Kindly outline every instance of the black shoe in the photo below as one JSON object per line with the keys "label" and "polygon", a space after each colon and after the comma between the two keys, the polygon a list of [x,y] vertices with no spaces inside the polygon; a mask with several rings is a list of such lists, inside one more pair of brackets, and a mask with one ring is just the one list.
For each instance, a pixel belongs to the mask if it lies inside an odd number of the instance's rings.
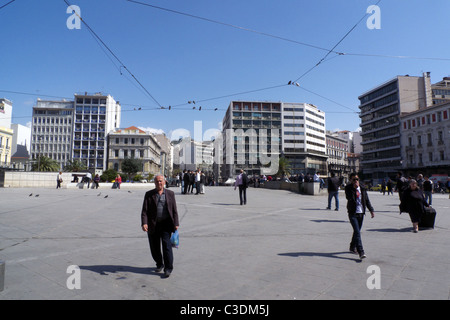
{"label": "black shoe", "polygon": [[166,278],[170,277],[171,273],[171,270],[165,270],[163,277]]}
{"label": "black shoe", "polygon": [[366,258],[366,256],[364,252],[365,251],[363,251],[359,253],[359,256],[361,260]]}
{"label": "black shoe", "polygon": [[157,266],[154,271],[158,273],[162,271],[164,267],[164,265],[160,266],[159,267]]}
{"label": "black shoe", "polygon": [[354,254],[358,254],[357,249],[353,247],[351,247],[350,246],[349,251]]}

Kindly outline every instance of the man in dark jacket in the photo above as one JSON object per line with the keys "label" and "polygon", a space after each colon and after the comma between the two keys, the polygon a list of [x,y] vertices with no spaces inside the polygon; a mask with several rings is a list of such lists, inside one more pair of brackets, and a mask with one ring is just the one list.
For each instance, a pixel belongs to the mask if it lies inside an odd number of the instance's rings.
{"label": "man in dark jacket", "polygon": [[[141,215],[141,222],[142,230],[147,232],[152,256],[156,263],[156,272],[160,272],[164,267],[164,276],[169,277],[173,269],[173,258],[172,245],[170,239],[173,232],[178,229],[179,224],[178,215],[174,192],[173,191],[164,189],[165,183],[165,179],[163,175],[157,175],[155,178],[155,189],[146,192],[144,199]],[[161,241],[162,243],[162,255],[161,252]]]}
{"label": "man in dark jacket", "polygon": [[358,176],[355,174],[351,174],[349,184],[345,187],[345,191],[347,202],[347,207],[349,219],[353,229],[353,234],[352,239],[350,245],[350,251],[355,254],[358,253],[361,259],[366,258],[362,243],[361,236],[361,230],[365,213],[366,207],[369,209],[372,219],[374,216],[374,209],[371,204],[368,195],[366,188],[364,186],[360,186]]}
{"label": "man in dark jacket", "polygon": [[338,177],[336,177],[334,172],[331,172],[331,177],[327,178],[328,199],[328,204],[327,209],[331,210],[331,203],[333,196],[335,199],[335,210],[338,211],[339,209],[339,193],[338,195],[339,190],[340,182]]}

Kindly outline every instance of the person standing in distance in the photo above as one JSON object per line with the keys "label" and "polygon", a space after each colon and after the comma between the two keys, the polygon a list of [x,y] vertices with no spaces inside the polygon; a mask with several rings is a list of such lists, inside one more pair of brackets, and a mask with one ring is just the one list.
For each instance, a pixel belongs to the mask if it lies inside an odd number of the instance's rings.
{"label": "person standing in distance", "polygon": [[331,210],[331,205],[332,199],[334,196],[335,200],[335,211],[339,211],[339,191],[340,181],[338,177],[336,177],[334,172],[331,172],[331,177],[327,178],[328,199],[328,205],[326,209]]}
{"label": "person standing in distance", "polygon": [[241,205],[246,205],[247,200],[246,197],[246,190],[248,186],[248,178],[245,172],[244,172],[242,168],[240,171],[240,174],[236,177],[234,189],[235,189],[235,191],[237,186],[239,188],[240,204]]}
{"label": "person standing in distance", "polygon": [[374,218],[374,209],[371,204],[368,195],[366,188],[364,186],[360,186],[358,177],[354,172],[350,176],[350,181],[345,188],[345,192],[347,201],[347,207],[349,219],[353,229],[353,234],[350,246],[350,250],[352,253],[359,254],[360,259],[366,258],[361,239],[361,230],[365,213],[366,207],[369,209],[372,218]]}
{"label": "person standing in distance", "polygon": [[[154,180],[156,188],[145,193],[141,215],[141,222],[142,230],[147,232],[152,257],[156,263],[156,272],[161,272],[164,268],[164,277],[169,277],[173,269],[173,256],[172,245],[170,240],[171,234],[177,230],[179,226],[177,207],[174,192],[165,188],[165,179],[163,175],[157,175]],[[162,254],[161,251],[161,242],[162,244]]]}

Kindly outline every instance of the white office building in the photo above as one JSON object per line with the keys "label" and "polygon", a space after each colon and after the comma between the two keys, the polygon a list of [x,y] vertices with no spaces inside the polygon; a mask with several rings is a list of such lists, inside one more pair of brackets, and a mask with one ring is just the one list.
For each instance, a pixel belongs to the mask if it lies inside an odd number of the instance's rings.
{"label": "white office building", "polygon": [[42,100],[38,99],[33,109],[31,133],[31,151],[30,158],[36,160],[40,155],[54,159],[60,163],[60,168],[63,169],[66,163],[71,160],[72,148],[73,119],[74,105],[73,101],[56,101]]}
{"label": "white office building", "polygon": [[73,147],[72,159],[84,162],[89,169],[96,169],[103,170],[107,168],[107,150],[106,135],[111,132],[120,127],[121,113],[121,107],[118,101],[116,102],[112,96],[99,93],[90,94],[86,93],[83,94],[75,94],[74,106],[75,104],[74,124]]}

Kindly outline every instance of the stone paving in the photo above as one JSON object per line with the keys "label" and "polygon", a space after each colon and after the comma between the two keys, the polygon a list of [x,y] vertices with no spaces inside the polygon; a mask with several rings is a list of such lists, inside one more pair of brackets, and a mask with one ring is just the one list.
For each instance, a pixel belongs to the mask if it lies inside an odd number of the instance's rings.
{"label": "stone paving", "polygon": [[[180,220],[180,247],[174,250],[174,271],[168,279],[162,278],[160,273],[155,273],[146,235],[140,228],[140,211],[145,190],[113,190],[0,188],[0,260],[5,261],[4,290],[0,292],[0,300],[47,299],[90,300],[95,299],[208,300],[293,300],[431,299],[448,300],[450,292],[450,201],[447,195],[433,195],[433,207],[438,211],[435,228],[412,233],[408,214],[398,215],[398,194],[389,196],[374,192],[369,193],[376,214],[375,219],[365,218],[362,235],[367,258],[363,261],[348,251],[352,230],[347,218],[345,197],[341,190],[340,197],[341,207],[339,211],[325,210],[327,203],[326,190],[323,196],[308,196],[280,190],[248,188],[248,205],[239,205],[238,192],[231,187],[207,187],[204,195],[183,195],[175,188]],[[77,272],[67,268],[74,265],[79,267],[79,282],[73,280]],[[76,283],[80,283],[80,288],[68,289]]]}

